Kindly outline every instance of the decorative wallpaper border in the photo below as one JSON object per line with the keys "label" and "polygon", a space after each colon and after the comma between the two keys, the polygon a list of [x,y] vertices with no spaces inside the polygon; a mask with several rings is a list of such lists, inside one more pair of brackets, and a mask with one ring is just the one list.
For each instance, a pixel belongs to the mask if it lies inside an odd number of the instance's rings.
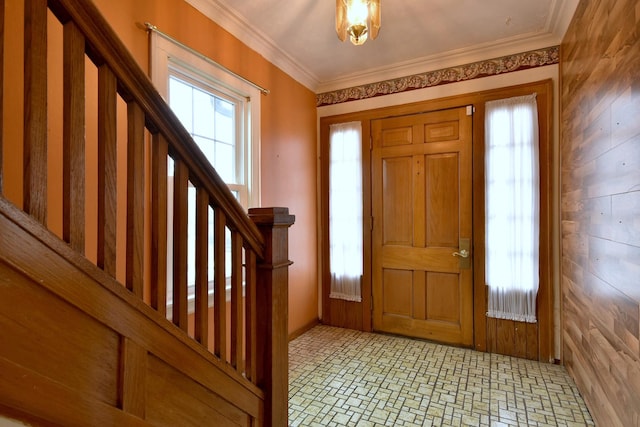
{"label": "decorative wallpaper border", "polygon": [[502,74],[559,63],[559,45],[535,50],[443,69],[408,76],[319,94],[316,95],[316,103],[317,107],[342,103],[355,100],[359,100],[447,84],[495,75]]}

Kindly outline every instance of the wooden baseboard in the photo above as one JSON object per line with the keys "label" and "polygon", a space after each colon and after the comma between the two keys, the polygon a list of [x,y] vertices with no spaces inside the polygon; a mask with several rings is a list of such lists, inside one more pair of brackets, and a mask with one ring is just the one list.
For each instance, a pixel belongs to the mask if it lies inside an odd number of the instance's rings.
{"label": "wooden baseboard", "polygon": [[320,320],[316,318],[312,321],[306,325],[290,333],[288,336],[289,341],[291,341],[300,336],[314,327],[320,324]]}

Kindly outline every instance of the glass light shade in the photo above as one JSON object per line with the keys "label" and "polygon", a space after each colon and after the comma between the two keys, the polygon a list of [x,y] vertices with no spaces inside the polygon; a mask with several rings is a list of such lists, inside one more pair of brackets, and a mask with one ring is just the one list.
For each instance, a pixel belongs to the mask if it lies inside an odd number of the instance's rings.
{"label": "glass light shade", "polygon": [[350,26],[357,25],[363,25],[366,27],[369,16],[368,3],[370,3],[366,0],[345,0],[347,7],[347,19],[350,25]]}
{"label": "glass light shade", "polygon": [[368,30],[366,25],[356,24],[349,26],[348,32],[351,42],[355,45],[361,45],[367,40],[368,36]]}
{"label": "glass light shade", "polygon": [[345,41],[348,34],[351,41],[354,45],[361,45],[370,37],[376,39],[380,26],[380,0],[336,0],[336,29],[338,36],[341,41]]}

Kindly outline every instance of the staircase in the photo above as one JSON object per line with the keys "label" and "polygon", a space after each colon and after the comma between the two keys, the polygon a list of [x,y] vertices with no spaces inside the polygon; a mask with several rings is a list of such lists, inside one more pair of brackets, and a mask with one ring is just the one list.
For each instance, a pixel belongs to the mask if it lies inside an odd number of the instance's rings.
{"label": "staircase", "polygon": [[[286,208],[256,208],[245,212],[90,0],[14,0],[24,11],[24,34],[19,43],[5,33],[8,3],[0,0],[1,79],[0,131],[0,415],[38,425],[287,426],[287,343],[288,229],[295,219]],[[195,258],[190,259],[186,229],[195,217]],[[8,88],[14,90],[18,84],[21,100],[4,98]],[[50,99],[51,88],[62,86],[62,99]],[[187,284],[187,268],[195,266],[195,283]],[[190,212],[187,193],[196,193],[195,211]],[[22,121],[7,120],[22,104]],[[9,178],[17,167],[21,181]],[[211,265],[214,271],[212,284],[206,274]]]}

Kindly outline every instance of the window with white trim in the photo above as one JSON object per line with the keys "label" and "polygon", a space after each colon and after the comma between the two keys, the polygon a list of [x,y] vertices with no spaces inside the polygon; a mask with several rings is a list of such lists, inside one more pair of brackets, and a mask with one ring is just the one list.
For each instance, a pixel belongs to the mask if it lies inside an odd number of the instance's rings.
{"label": "window with white trim", "polygon": [[156,87],[214,167],[244,208],[259,206],[259,169],[260,89],[234,74],[229,72],[205,57],[165,37],[161,33],[151,32],[151,76]]}
{"label": "window with white trim", "polygon": [[[259,167],[260,89],[201,55],[158,32],[151,31],[151,76],[155,86],[168,103],[180,121],[230,190],[245,209],[259,205]],[[188,251],[187,278],[189,286],[188,294],[190,309],[194,298],[195,268],[195,188],[189,187]],[[227,287],[229,287],[231,254],[229,230],[226,229],[226,263]],[[213,211],[209,208],[209,252],[213,254]],[[172,247],[171,239],[172,207],[168,208],[168,246],[170,252]],[[168,170],[169,193],[173,191],[173,165],[169,161]],[[210,299],[212,295],[213,266],[210,262],[208,274]],[[171,282],[172,256],[168,253],[168,281]],[[167,284],[167,304],[172,305],[171,284]],[[172,205],[172,197],[168,197],[168,204]],[[171,317],[171,309],[166,312]]]}

